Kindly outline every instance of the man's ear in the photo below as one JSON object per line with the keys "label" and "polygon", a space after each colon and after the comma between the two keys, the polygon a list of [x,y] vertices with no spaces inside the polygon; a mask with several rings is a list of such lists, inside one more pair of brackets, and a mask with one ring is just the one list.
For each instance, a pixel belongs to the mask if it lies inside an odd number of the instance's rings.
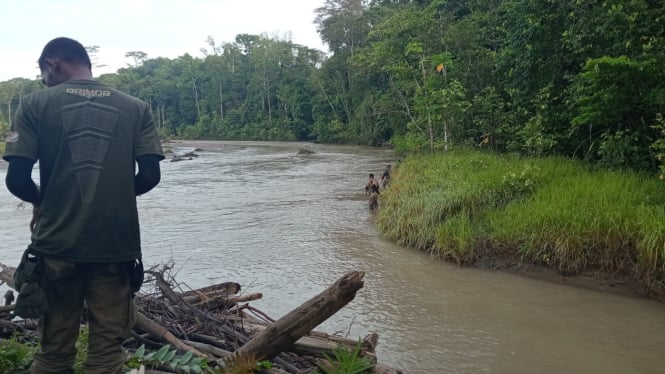
{"label": "man's ear", "polygon": [[51,73],[54,74],[61,73],[62,71],[62,65],[61,67],[62,62],[60,59],[54,58],[46,58],[45,61],[46,65]]}
{"label": "man's ear", "polygon": [[45,72],[49,73],[53,73],[55,70],[55,63],[54,59],[50,58],[46,58],[44,61],[44,68]]}

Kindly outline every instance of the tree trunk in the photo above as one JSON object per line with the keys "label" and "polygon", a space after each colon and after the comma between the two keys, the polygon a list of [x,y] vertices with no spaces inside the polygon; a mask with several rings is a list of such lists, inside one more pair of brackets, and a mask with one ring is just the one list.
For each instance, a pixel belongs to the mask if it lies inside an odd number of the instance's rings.
{"label": "tree trunk", "polygon": [[8,104],[7,102],[8,114],[8,121],[10,129],[12,128],[12,117],[11,104],[13,100],[14,96],[13,94],[9,99]]}
{"label": "tree trunk", "polygon": [[[434,131],[432,121],[431,111],[429,103],[427,99],[427,92],[425,91],[425,100],[426,108],[428,119],[428,125],[430,145],[430,151],[434,151],[433,150]],[[426,72],[424,62],[424,53],[420,62],[421,66],[423,82],[423,90],[427,90],[426,89]]]}
{"label": "tree trunk", "polygon": [[201,112],[198,95],[198,91],[194,77],[193,79],[192,77],[194,96],[195,96],[196,110],[197,108],[198,119],[202,118],[201,117]]}
{"label": "tree trunk", "polygon": [[166,117],[165,116],[165,109],[166,103],[165,101],[162,105],[161,110],[161,118],[162,126],[166,125],[165,124]]}
{"label": "tree trunk", "polygon": [[289,348],[298,340],[338,311],[352,300],[359,289],[363,287],[364,272],[353,271],[348,273],[323,292],[309,300],[269,326],[263,331],[240,348],[237,352],[241,354],[248,354],[256,356],[258,360],[269,359]]}
{"label": "tree trunk", "polygon": [[223,92],[222,83],[221,81],[219,85],[220,93],[220,118],[223,122],[224,117],[223,106]]}

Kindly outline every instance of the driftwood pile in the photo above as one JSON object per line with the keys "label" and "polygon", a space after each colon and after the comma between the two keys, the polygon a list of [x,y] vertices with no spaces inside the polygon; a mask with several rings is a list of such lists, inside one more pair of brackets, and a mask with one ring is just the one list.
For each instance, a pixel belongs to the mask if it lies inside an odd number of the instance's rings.
{"label": "driftwood pile", "polygon": [[[358,346],[359,341],[312,330],[350,302],[363,284],[364,272],[349,272],[325,290],[276,321],[247,303],[262,298],[261,294],[241,294],[240,284],[228,282],[186,291],[171,275],[172,265],[163,265],[146,270],[146,281],[140,293],[136,295],[137,318],[132,337],[123,344],[130,353],[143,344],[147,350],[156,350],[168,343],[182,353],[190,351],[196,356],[206,358],[211,364],[231,361],[236,357],[250,357],[254,360],[271,360],[274,366],[270,369],[265,369],[263,373],[312,373],[318,367],[326,365],[325,356],[333,357],[335,349],[341,346],[352,350]],[[5,297],[7,306],[0,306],[0,336],[5,337],[18,333],[27,341],[36,341],[36,321],[12,319],[13,299],[9,290]],[[387,374],[401,372],[393,368],[377,364],[375,350],[378,340],[378,334],[370,334],[360,342],[360,355],[376,364],[372,372]],[[0,281],[12,287],[15,268],[0,264]],[[166,368],[158,368],[159,371],[149,370],[145,373],[176,373]]]}

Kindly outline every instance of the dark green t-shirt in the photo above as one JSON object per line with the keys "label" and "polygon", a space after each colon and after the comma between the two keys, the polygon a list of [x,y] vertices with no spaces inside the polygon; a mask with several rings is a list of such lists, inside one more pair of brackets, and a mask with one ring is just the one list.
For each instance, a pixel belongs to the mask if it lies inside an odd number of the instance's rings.
{"label": "dark green t-shirt", "polygon": [[22,99],[6,145],[5,160],[15,156],[22,156],[39,162],[42,201],[37,224],[30,247],[35,252],[49,257],[72,262],[114,262],[129,261],[140,257],[140,242],[139,225],[134,185],[135,161],[138,156],[152,154],[164,157],[150,109],[146,103],[95,81],[68,81],[68,82],[27,95]]}

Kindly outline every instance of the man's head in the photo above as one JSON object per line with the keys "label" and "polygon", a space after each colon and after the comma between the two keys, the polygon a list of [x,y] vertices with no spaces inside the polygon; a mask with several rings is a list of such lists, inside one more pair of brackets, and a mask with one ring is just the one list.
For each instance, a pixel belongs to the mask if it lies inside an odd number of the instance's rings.
{"label": "man's head", "polygon": [[370,179],[373,179],[374,178],[374,174],[372,173],[370,173],[369,176]]}
{"label": "man's head", "polygon": [[67,80],[81,78],[81,74],[91,78],[91,61],[83,45],[76,41],[69,38],[61,37],[52,40],[46,44],[38,61],[43,83],[50,87],[57,85]]}

